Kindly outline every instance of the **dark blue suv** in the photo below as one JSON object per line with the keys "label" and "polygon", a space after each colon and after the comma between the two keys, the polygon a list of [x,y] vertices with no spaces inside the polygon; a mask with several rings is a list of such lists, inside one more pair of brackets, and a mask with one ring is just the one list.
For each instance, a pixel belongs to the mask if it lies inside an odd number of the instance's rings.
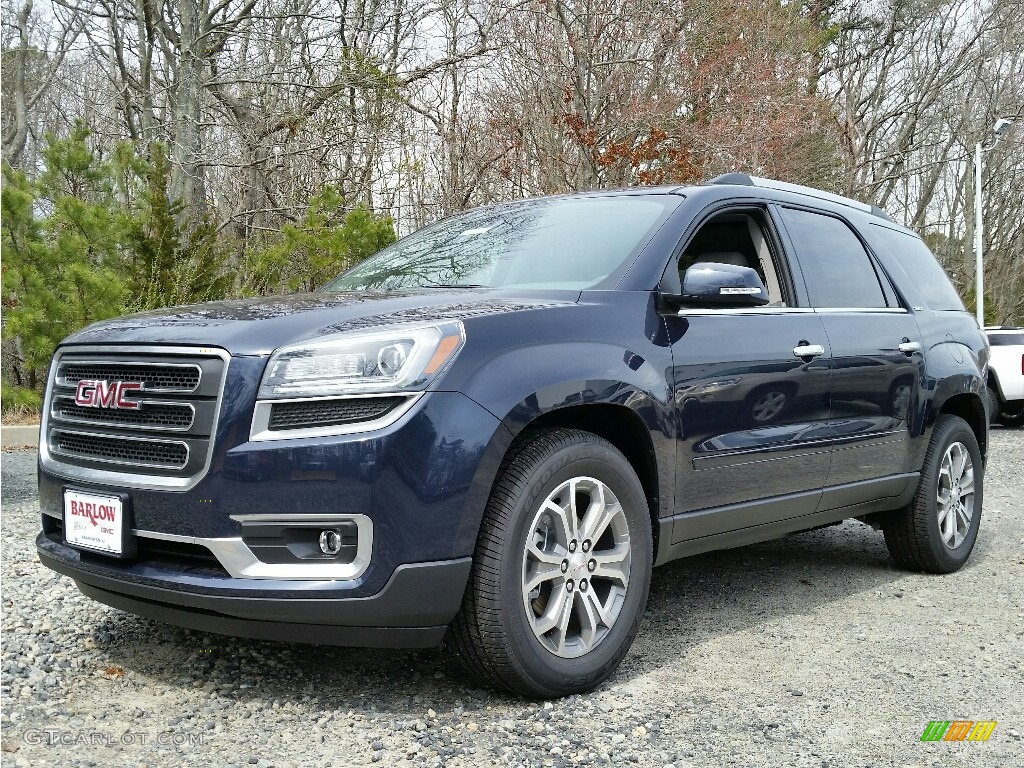
{"label": "dark blue suv", "polygon": [[251,637],[339,645],[448,646],[483,681],[536,697],[589,690],[607,677],[627,651],[643,616],[652,567],[682,556],[748,544],[856,517],[880,529],[896,562],[938,574],[964,565],[978,536],[986,442],[987,341],[922,240],[871,206],[811,189],[731,173],[705,185],[589,193],[500,204],[447,218],[396,243],[314,293],[172,308],[99,323],[68,338],[57,350],[50,370],[38,459],[43,528],[36,542],[43,564],[74,579],[86,595],[121,610],[197,629]]}

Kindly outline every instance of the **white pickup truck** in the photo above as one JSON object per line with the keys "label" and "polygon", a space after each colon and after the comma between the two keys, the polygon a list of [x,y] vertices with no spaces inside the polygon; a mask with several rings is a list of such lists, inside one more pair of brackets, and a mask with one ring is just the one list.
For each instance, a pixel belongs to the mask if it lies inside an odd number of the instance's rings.
{"label": "white pickup truck", "polygon": [[1024,328],[998,326],[985,328],[991,347],[988,380],[988,388],[990,419],[991,423],[1000,423],[1008,427],[1018,427],[1024,425]]}

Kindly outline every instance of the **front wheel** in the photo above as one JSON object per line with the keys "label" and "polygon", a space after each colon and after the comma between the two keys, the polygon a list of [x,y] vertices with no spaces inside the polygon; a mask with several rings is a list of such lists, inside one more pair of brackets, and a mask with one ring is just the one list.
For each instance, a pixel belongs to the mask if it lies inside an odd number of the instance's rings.
{"label": "front wheel", "polygon": [[538,430],[513,448],[502,469],[486,509],[463,606],[450,629],[447,644],[466,668],[486,683],[533,697],[557,697],[591,690],[608,677],[626,654],[637,632],[647,598],[653,557],[650,516],[644,491],[628,460],[608,442],[590,433],[565,429]]}
{"label": "front wheel", "polygon": [[983,465],[979,446],[974,432],[962,418],[943,413],[936,421],[913,502],[908,508],[890,513],[882,521],[886,544],[892,557],[904,567],[934,573],[951,573],[962,567],[969,557],[977,538],[982,510],[983,490]]}

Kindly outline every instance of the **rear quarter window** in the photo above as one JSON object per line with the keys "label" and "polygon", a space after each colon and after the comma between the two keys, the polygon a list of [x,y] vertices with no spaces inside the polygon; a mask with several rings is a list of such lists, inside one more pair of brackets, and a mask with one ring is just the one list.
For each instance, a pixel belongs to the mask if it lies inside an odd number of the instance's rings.
{"label": "rear quarter window", "polygon": [[964,305],[945,272],[929,249],[919,237],[874,224],[864,228],[864,233],[872,247],[896,260],[914,283],[929,308],[936,310],[950,310],[965,311]]}

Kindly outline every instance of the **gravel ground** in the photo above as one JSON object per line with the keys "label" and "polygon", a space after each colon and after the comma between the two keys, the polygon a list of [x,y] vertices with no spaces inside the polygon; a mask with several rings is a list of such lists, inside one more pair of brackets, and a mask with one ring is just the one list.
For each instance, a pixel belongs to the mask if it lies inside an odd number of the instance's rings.
{"label": "gravel ground", "polygon": [[[1021,503],[1024,431],[994,431],[982,532],[968,567],[953,576],[938,577],[897,571],[887,558],[881,535],[854,522],[777,541],[676,562],[655,571],[645,623],[632,650],[614,677],[594,693],[540,705],[472,687],[435,651],[404,652],[333,649],[238,640],[169,627],[95,604],[79,594],[72,582],[45,569],[35,559],[34,452],[3,453],[3,570],[2,745],[4,765],[357,766],[603,765],[609,763],[648,766],[1024,766],[1024,523]],[[920,743],[919,736],[930,719],[999,720],[986,743]]]}

